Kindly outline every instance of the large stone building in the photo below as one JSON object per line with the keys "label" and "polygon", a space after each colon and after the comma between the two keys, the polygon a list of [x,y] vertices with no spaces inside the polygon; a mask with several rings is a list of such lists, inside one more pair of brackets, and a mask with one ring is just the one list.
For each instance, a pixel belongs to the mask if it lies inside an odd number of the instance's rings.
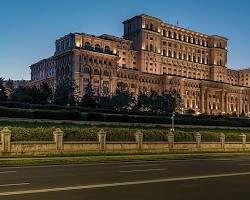
{"label": "large stone building", "polygon": [[216,35],[208,35],[166,23],[159,19],[154,17],[142,14],[134,17],[123,22],[124,26],[124,33],[123,37],[118,37],[104,34],[100,36],[96,36],[83,33],[71,33],[57,40],[56,41],[56,48],[54,56],[46,60],[43,60],[31,66],[31,78],[34,83],[38,83],[42,81],[49,81],[55,83],[64,77],[68,77],[76,81],[82,95],[87,84],[91,82],[96,94],[99,95],[108,90],[111,94],[115,92],[117,83],[124,82],[128,84],[131,91],[136,94],[140,91],[146,92],[152,90],[159,92],[168,91],[174,89],[181,94],[183,101],[183,110],[192,109],[198,113],[217,114],[231,114],[235,113],[239,115],[242,113],[249,115],[250,111],[250,69],[236,71],[232,70],[227,67],[227,45],[228,39],[224,37]]}

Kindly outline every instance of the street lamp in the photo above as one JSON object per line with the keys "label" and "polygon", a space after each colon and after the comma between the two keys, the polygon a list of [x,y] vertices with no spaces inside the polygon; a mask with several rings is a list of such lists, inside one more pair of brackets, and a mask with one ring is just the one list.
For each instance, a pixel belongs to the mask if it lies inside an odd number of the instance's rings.
{"label": "street lamp", "polygon": [[171,119],[172,121],[171,130],[169,131],[174,132],[174,123],[175,111],[174,112],[173,110]]}

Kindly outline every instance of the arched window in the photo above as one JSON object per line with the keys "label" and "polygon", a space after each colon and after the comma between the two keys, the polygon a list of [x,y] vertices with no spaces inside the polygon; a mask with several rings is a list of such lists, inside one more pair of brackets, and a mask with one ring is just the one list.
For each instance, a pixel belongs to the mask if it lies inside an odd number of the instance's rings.
{"label": "arched window", "polygon": [[94,75],[99,75],[100,73],[98,69],[94,69]]}
{"label": "arched window", "polygon": [[180,52],[179,55],[179,59],[182,59],[182,56]]}
{"label": "arched window", "polygon": [[172,32],[170,30],[168,33],[168,37],[171,37],[172,36]]}
{"label": "arched window", "polygon": [[176,33],[174,31],[173,36],[173,38],[176,39]]}
{"label": "arched window", "polygon": [[163,56],[166,56],[166,51],[167,50],[163,49]]}
{"label": "arched window", "polygon": [[163,36],[166,37],[166,30],[163,30]]}
{"label": "arched window", "polygon": [[175,50],[173,53],[173,57],[176,58],[176,55],[177,57]]}
{"label": "arched window", "polygon": [[105,70],[103,73],[104,76],[109,76],[109,72]]}
{"label": "arched window", "polygon": [[153,45],[151,43],[150,46],[150,51],[154,51]]}
{"label": "arched window", "polygon": [[152,23],[150,23],[150,30],[152,30],[153,32],[154,28],[154,27]]}
{"label": "arched window", "polygon": [[95,44],[95,51],[98,51],[99,52],[101,48],[99,44]]}
{"label": "arched window", "polygon": [[168,52],[168,56],[171,57],[172,55],[172,53],[170,49]]}
{"label": "arched window", "polygon": [[90,50],[91,50],[91,44],[89,42],[85,42],[85,47],[84,45],[85,49]]}
{"label": "arched window", "polygon": [[185,61],[186,57],[186,54],[183,54],[183,58]]}
{"label": "arched window", "polygon": [[90,68],[88,67],[83,67],[82,72],[85,73],[90,73]]}
{"label": "arched window", "polygon": [[110,47],[109,46],[105,46],[105,53],[111,53]]}

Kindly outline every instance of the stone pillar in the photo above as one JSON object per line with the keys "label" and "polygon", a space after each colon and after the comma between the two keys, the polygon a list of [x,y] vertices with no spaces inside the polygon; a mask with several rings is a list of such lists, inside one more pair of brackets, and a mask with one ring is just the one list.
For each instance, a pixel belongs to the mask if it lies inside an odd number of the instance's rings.
{"label": "stone pillar", "polygon": [[222,114],[225,114],[225,101],[224,103],[225,97],[225,93],[223,90],[221,93],[221,110]]}
{"label": "stone pillar", "polygon": [[10,153],[11,151],[11,131],[7,128],[9,127],[6,127],[2,129],[1,134],[2,149],[2,153]]}
{"label": "stone pillar", "polygon": [[221,133],[220,133],[219,137],[221,145],[221,148],[224,149],[225,147],[225,134]]}
{"label": "stone pillar", "polygon": [[169,150],[173,150],[174,148],[174,136],[173,132],[171,132],[168,134],[168,138]]}
{"label": "stone pillar", "polygon": [[205,113],[205,97],[204,99],[205,95],[205,88],[202,88],[201,86],[200,97],[200,109],[201,113]]}
{"label": "stone pillar", "polygon": [[246,147],[246,136],[243,132],[240,136],[242,143],[242,147],[244,151]]}
{"label": "stone pillar", "polygon": [[226,103],[225,108],[225,113],[228,113],[228,94],[226,92],[225,97],[225,105]]}
{"label": "stone pillar", "polygon": [[64,133],[60,128],[58,128],[53,132],[55,144],[56,144],[56,151],[61,151],[59,152],[63,151],[64,147],[64,141],[63,137]]}
{"label": "stone pillar", "polygon": [[142,151],[143,147],[143,133],[142,132],[138,130],[138,131],[135,132],[135,138],[137,145],[137,147],[138,151]]}
{"label": "stone pillar", "polygon": [[195,137],[196,145],[197,149],[201,149],[201,134],[197,132],[195,135]]}
{"label": "stone pillar", "polygon": [[99,150],[104,151],[106,150],[106,133],[102,128],[100,131],[99,129],[98,136],[99,146]]}

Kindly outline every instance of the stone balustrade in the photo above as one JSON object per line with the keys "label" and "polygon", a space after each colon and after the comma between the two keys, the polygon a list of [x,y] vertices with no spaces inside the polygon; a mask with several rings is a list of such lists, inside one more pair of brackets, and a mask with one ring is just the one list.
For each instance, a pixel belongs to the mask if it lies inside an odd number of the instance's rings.
{"label": "stone balustrade", "polygon": [[13,154],[44,154],[74,152],[144,152],[192,152],[200,152],[207,151],[205,152],[226,151],[233,151],[237,152],[242,151],[250,151],[250,144],[247,140],[246,135],[242,133],[239,135],[240,141],[236,142],[227,142],[225,134],[222,133],[218,134],[218,142],[207,142],[202,140],[202,135],[199,133],[194,133],[194,141],[184,142],[178,141],[177,143],[175,140],[175,136],[174,132],[171,132],[167,135],[168,141],[144,141],[143,133],[139,130],[134,133],[134,141],[107,141],[106,137],[107,133],[102,129],[99,130],[97,134],[97,141],[64,141],[64,132],[60,129],[56,129],[53,133],[54,141],[11,141],[11,131],[7,126],[0,131],[1,138],[0,145],[0,155]]}

